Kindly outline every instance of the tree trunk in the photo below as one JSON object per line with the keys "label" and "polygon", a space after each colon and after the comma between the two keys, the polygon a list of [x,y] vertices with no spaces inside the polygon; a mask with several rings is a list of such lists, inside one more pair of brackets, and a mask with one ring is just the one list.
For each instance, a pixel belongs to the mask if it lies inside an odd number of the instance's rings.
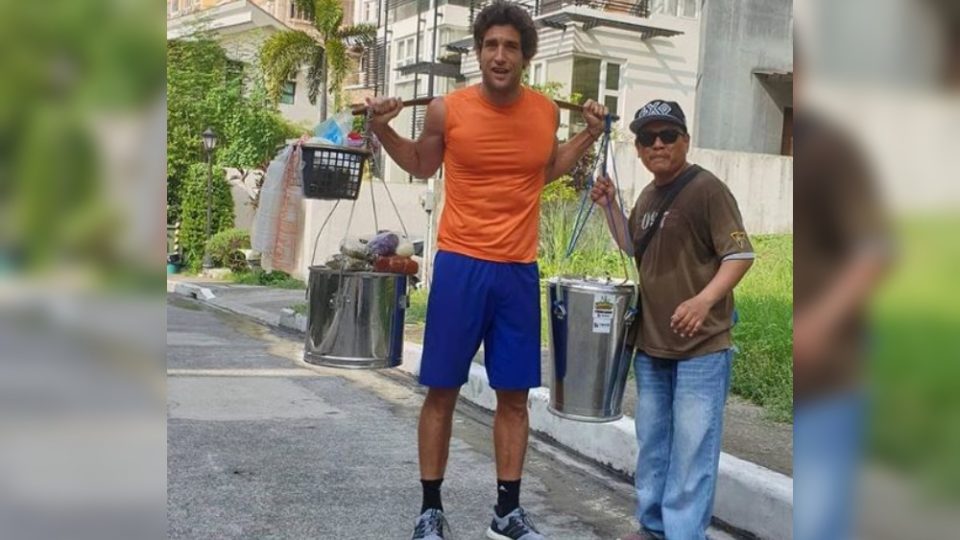
{"label": "tree trunk", "polygon": [[325,51],[321,53],[322,57],[322,65],[321,72],[322,76],[320,96],[321,105],[320,112],[320,120],[321,122],[327,119],[328,111],[328,103],[327,83],[328,75],[326,55]]}

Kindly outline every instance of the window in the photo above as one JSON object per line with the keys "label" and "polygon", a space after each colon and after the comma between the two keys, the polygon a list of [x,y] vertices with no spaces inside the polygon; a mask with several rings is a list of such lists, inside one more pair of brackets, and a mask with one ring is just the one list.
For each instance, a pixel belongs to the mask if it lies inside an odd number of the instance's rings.
{"label": "window", "polygon": [[[579,94],[582,98],[581,103],[589,99],[599,101],[600,76],[602,63],[600,59],[584,57],[574,57],[571,89],[574,94]],[[570,120],[570,133],[574,134],[584,129],[585,123],[580,113],[571,113]]]}
{"label": "window", "polygon": [[651,0],[651,13],[653,13],[690,18],[697,18],[699,13],[699,0]]}
{"label": "window", "polygon": [[533,85],[540,85],[544,84],[545,80],[545,63],[543,62],[532,63],[530,75],[530,83]]}
{"label": "window", "polygon": [[441,28],[438,33],[437,46],[437,58],[441,58],[452,53],[446,48],[448,44],[463,40],[468,37],[472,37],[472,33],[466,30],[451,28]]}
{"label": "window", "polygon": [[781,154],[787,156],[793,156],[794,151],[793,138],[793,107],[786,107],[784,110],[784,117],[782,133],[781,148]]}
{"label": "window", "polygon": [[292,81],[288,81],[283,84],[283,86],[281,90],[280,103],[290,105],[294,104],[296,91],[296,82]]}
{"label": "window", "polygon": [[588,99],[598,100],[598,83],[600,79],[601,59],[582,57],[574,57],[572,83],[572,92],[581,95],[584,101]]}
{"label": "window", "polygon": [[679,15],[683,17],[694,18],[698,17],[699,0],[681,0],[680,5],[680,10]]}
{"label": "window", "polygon": [[419,13],[423,13],[429,9],[429,2],[424,0],[398,0],[391,3],[389,14],[390,17],[389,22],[394,22],[413,17]]}
{"label": "window", "polygon": [[408,38],[397,40],[396,67],[401,67],[406,65],[415,63],[416,48],[415,37],[410,37]]}
{"label": "window", "polygon": [[620,69],[620,65],[615,63],[607,63],[606,70],[605,90],[619,91]]}
{"label": "window", "polygon": [[602,86],[603,90],[603,104],[607,107],[611,114],[619,114],[621,65],[618,63],[604,61],[604,67],[603,72],[606,76]]}
{"label": "window", "polygon": [[[602,59],[583,57],[574,57],[574,62],[571,88],[573,93],[579,94],[583,100],[592,99],[605,105],[612,114],[619,114],[621,75],[621,64]],[[585,126],[581,115],[575,114],[571,116],[571,133],[575,133]]]}
{"label": "window", "polygon": [[311,19],[303,9],[298,8],[296,4],[291,0],[289,6],[289,17],[291,20],[302,21],[310,21]]}
{"label": "window", "polygon": [[362,18],[362,22],[366,22],[377,23],[377,4],[376,0],[364,0],[363,5]]}

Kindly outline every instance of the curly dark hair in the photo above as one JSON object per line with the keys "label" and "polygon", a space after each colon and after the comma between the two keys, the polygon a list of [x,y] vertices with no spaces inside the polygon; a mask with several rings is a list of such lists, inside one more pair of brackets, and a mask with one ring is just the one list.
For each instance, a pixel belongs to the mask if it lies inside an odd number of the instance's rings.
{"label": "curly dark hair", "polygon": [[495,0],[481,10],[473,24],[473,32],[475,51],[481,51],[485,34],[491,26],[506,25],[513,26],[519,33],[521,37],[521,48],[524,59],[529,60],[535,56],[538,46],[538,36],[534,22],[528,11],[517,3],[505,0]]}

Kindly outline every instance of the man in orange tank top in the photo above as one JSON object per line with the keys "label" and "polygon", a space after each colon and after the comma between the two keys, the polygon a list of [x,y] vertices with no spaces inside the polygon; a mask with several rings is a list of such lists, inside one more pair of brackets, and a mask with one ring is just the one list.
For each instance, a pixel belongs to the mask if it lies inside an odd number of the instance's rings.
{"label": "man in orange tank top", "polygon": [[445,204],[438,232],[438,248],[427,311],[420,382],[429,388],[420,416],[418,439],[423,502],[413,535],[413,540],[439,540],[448,531],[439,494],[448,456],[453,414],[460,388],[467,380],[471,362],[482,341],[487,376],[498,398],[493,428],[497,476],[497,502],[487,536],[492,539],[543,540],[519,502],[520,483],[528,437],[528,389],[540,386],[540,331],[539,274],[536,266],[540,193],[545,185],[569,171],[601,135],[606,108],[590,100],[581,109],[588,127],[563,144],[557,143],[558,108],[550,99],[521,85],[522,73],[536,53],[538,37],[530,14],[514,3],[497,0],[482,10],[473,24],[474,43],[483,82],[432,100],[427,109],[423,130],[416,142],[399,136],[388,124],[402,109],[402,102],[395,98],[368,99],[370,126],[394,161],[410,174],[425,179],[445,165]]}

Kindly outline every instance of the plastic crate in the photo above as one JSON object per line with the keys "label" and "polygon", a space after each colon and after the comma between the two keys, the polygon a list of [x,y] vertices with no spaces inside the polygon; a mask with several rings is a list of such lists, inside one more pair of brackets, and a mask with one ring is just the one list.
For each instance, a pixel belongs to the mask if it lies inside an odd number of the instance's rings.
{"label": "plastic crate", "polygon": [[303,192],[305,198],[330,200],[347,199],[354,200],[358,198],[364,166],[370,154],[366,149],[331,145],[312,144],[302,146]]}

